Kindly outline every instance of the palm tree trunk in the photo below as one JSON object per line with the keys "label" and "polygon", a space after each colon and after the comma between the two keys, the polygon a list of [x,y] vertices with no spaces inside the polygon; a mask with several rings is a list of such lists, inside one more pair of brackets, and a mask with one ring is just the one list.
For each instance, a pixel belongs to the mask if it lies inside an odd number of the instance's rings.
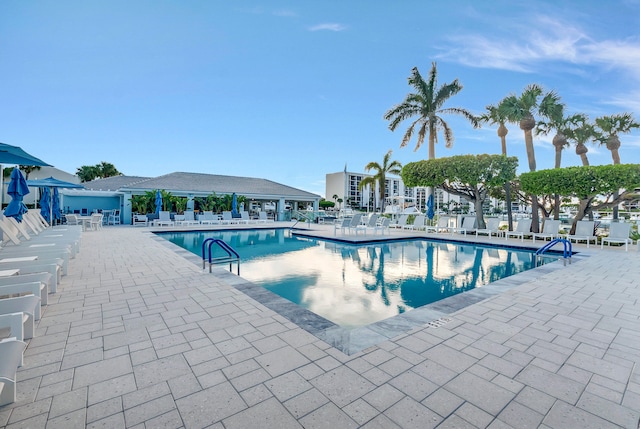
{"label": "palm tree trunk", "polygon": [[[614,166],[620,164],[620,159],[619,152],[617,148],[613,148],[612,150],[611,148],[611,153]],[[617,221],[619,217],[618,206],[619,205],[615,205],[613,208],[612,216],[614,221]],[[617,199],[619,196],[619,191],[616,191],[613,196],[614,199]]]}
{"label": "palm tree trunk", "polygon": [[[536,171],[536,164],[532,133],[531,129],[524,130],[525,134],[525,140],[526,150],[530,171]],[[539,232],[539,215],[538,211],[539,209],[538,204],[537,195],[531,195],[532,218],[531,229],[532,232]]]}
{"label": "palm tree trunk", "polygon": [[[561,166],[562,146],[556,146],[555,149],[555,167],[556,169],[561,168]],[[554,219],[557,220],[559,219],[560,197],[557,193],[554,196]]]}
{"label": "palm tree trunk", "polygon": [[586,153],[582,154],[580,154],[580,157],[582,161],[583,166],[589,166],[589,162]]}

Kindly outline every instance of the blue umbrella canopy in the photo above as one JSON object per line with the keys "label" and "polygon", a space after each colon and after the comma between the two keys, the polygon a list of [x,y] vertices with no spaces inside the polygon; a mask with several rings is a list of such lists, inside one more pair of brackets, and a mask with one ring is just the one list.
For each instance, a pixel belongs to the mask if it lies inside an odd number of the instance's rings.
{"label": "blue umbrella canopy", "polygon": [[[53,213],[55,206],[51,201],[51,194],[57,195],[57,188],[84,188],[83,185],[60,180],[53,177],[48,177],[50,178],[29,180],[26,182],[28,186],[39,187],[44,188],[44,193],[48,195],[47,205],[48,215],[44,214],[42,202],[43,200],[41,197],[41,212],[44,218],[50,223],[52,219],[58,219],[62,218],[60,213],[57,218]],[[58,204],[59,206],[59,199]]]}
{"label": "blue umbrella canopy", "polygon": [[[2,164],[17,165],[40,166],[49,166],[51,165],[29,154],[19,147],[6,144],[0,142],[0,172],[3,172]],[[4,181],[0,176],[0,207],[1,207],[3,195],[3,187]]]}
{"label": "blue umbrella canopy", "polygon": [[29,154],[19,147],[6,144],[0,142],[0,164],[19,165],[42,166],[52,166]]}
{"label": "blue umbrella canopy", "polygon": [[162,209],[163,201],[162,195],[159,189],[156,192],[155,200],[156,212],[155,210],[156,215],[159,215],[159,213]]}
{"label": "blue umbrella canopy", "polygon": [[4,216],[13,217],[19,222],[22,222],[22,215],[28,211],[28,210],[23,201],[23,196],[30,192],[24,177],[17,167],[11,172],[11,180],[7,192],[12,198],[11,202],[8,205],[4,212]]}
{"label": "blue umbrella canopy", "polygon": [[434,208],[434,199],[433,194],[430,194],[427,203],[427,209],[426,214],[429,220],[433,219],[434,215],[435,215]]}
{"label": "blue umbrella canopy", "polygon": [[39,179],[29,180],[26,182],[28,186],[40,187],[59,188],[84,188],[84,186],[80,184],[73,183],[60,180],[53,177],[50,177],[45,179]]}
{"label": "blue umbrella canopy", "polygon": [[49,188],[45,187],[43,189],[41,197],[39,202],[41,214],[45,219],[49,224],[51,221],[51,214],[52,210],[51,203],[51,196]]}

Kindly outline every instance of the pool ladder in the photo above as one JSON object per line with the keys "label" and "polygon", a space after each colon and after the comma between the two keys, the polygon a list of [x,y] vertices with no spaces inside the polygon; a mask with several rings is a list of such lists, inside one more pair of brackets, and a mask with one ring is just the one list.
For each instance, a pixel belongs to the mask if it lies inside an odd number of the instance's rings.
{"label": "pool ladder", "polygon": [[[240,275],[240,256],[232,247],[222,240],[213,238],[206,238],[202,244],[202,255],[203,271],[206,267],[207,260],[209,264],[209,272],[212,273],[212,264],[222,264],[229,263],[229,271],[232,272],[232,264],[235,262],[237,266],[237,275]],[[223,250],[228,255],[214,258],[213,259],[211,249],[214,244]]]}
{"label": "pool ladder", "polygon": [[554,246],[559,243],[563,243],[563,259],[571,258],[572,254],[572,245],[571,241],[564,238],[557,238],[552,240],[548,243],[543,246],[536,251],[535,254],[537,256],[543,255],[546,251],[550,249]]}

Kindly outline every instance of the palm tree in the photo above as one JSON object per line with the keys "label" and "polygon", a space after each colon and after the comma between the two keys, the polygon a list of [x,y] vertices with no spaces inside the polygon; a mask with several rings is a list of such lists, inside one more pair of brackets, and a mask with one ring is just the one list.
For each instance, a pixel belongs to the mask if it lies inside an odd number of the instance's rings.
{"label": "palm tree", "polygon": [[[533,141],[533,136],[532,131],[537,124],[533,113],[539,113],[539,99],[543,94],[543,90],[538,84],[529,84],[519,97],[515,95],[511,95],[504,99],[503,102],[510,122],[518,123],[524,133],[526,150],[530,171],[536,171],[536,162]],[[539,222],[538,203],[536,195],[531,195],[532,215],[532,232],[539,232]]]}
{"label": "palm tree", "polygon": [[597,135],[595,127],[589,120],[587,114],[577,114],[572,116],[572,125],[563,131],[564,132],[568,140],[574,142],[576,146],[575,150],[577,155],[580,156],[583,166],[588,166],[589,162],[587,156],[588,149],[585,144],[590,141],[594,141]]}
{"label": "palm tree", "polygon": [[377,183],[379,191],[379,203],[382,205],[384,201],[384,197],[386,192],[386,174],[392,174],[399,175],[402,169],[402,165],[398,160],[391,161],[392,150],[389,150],[384,157],[382,165],[376,162],[369,162],[365,167],[365,171],[375,170],[377,172],[372,176],[365,177],[358,185],[360,190],[370,184],[374,189]]}
{"label": "palm tree", "polygon": [[411,139],[418,126],[418,136],[415,150],[417,151],[424,142],[425,137],[428,132],[428,159],[435,159],[435,145],[438,131],[442,130],[444,135],[446,147],[451,148],[454,140],[452,131],[449,126],[440,115],[445,114],[456,114],[461,115],[468,119],[474,127],[478,127],[478,119],[464,108],[443,108],[444,103],[450,98],[462,90],[462,86],[457,79],[450,83],[437,87],[437,74],[436,63],[433,61],[428,80],[426,83],[415,66],[412,70],[408,82],[417,92],[408,94],[402,103],[395,106],[385,113],[384,119],[392,122],[388,126],[393,132],[403,120],[417,117],[408,128],[403,137],[400,147],[406,146]]}
{"label": "palm tree", "polygon": [[[536,127],[536,135],[547,135],[553,131],[557,132],[551,141],[555,148],[555,168],[561,168],[562,151],[568,144],[567,139],[564,133],[564,129],[571,123],[571,118],[565,117],[564,112],[565,105],[561,103],[559,98],[555,93],[550,92],[541,100],[539,108],[540,114],[549,119],[546,121],[539,121]],[[560,197],[557,193],[554,197],[554,219],[559,219],[560,205]]]}
{"label": "palm tree", "polygon": [[[497,133],[501,141],[502,155],[507,156],[507,151],[506,138],[508,131],[506,124],[508,121],[508,112],[503,99],[497,106],[491,105],[486,106],[486,112],[477,119],[481,122],[485,122],[491,125],[499,125],[498,128]],[[508,231],[512,231],[513,229],[512,210],[511,205],[511,185],[508,181],[505,185],[505,201],[507,208]]]}
{"label": "palm tree", "polygon": [[627,133],[631,132],[633,128],[640,128],[640,123],[635,122],[633,116],[628,113],[623,113],[609,116],[605,116],[595,119],[595,122],[602,135],[599,140],[600,144],[604,144],[611,152],[614,165],[620,164],[619,148],[621,144],[618,135],[620,133]]}
{"label": "palm tree", "polygon": [[78,167],[76,174],[80,179],[81,182],[88,182],[93,180],[99,177],[99,172],[97,166],[85,166]]}
{"label": "palm tree", "polygon": [[[634,128],[640,128],[640,123],[635,122],[633,116],[627,113],[613,115],[596,118],[595,122],[600,131],[601,136],[598,140],[602,146],[604,143],[611,153],[614,166],[620,163],[619,149],[621,144],[617,133],[629,133]],[[618,220],[618,206],[613,206],[613,219]],[[617,199],[618,192],[613,196]]]}
{"label": "palm tree", "polygon": [[99,170],[100,174],[99,173],[99,177],[104,178],[122,175],[116,168],[112,163],[110,163],[102,161],[101,163],[96,166]]}

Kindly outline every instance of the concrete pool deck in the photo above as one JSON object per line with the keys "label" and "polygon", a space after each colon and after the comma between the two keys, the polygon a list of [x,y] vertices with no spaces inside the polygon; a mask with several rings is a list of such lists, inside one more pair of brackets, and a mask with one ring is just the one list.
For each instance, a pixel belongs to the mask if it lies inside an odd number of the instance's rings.
{"label": "concrete pool deck", "polygon": [[[501,293],[459,309],[433,322],[425,322],[349,356],[233,286],[244,281],[219,268],[211,275],[145,229],[124,226],[83,233],[82,250],[69,264],[69,272],[51,297],[25,354],[24,366],[18,372],[18,401],[0,409],[0,427],[69,428],[81,427],[174,428],[409,428],[448,427],[637,428],[640,417],[640,378],[637,367],[640,357],[640,256],[634,244],[627,253],[624,248],[574,247],[584,255],[561,269],[538,269],[512,277],[519,282]],[[317,234],[333,236],[333,227],[312,225]],[[478,241],[504,244],[504,239],[482,239]],[[395,237],[408,237],[416,233],[394,232]]]}

